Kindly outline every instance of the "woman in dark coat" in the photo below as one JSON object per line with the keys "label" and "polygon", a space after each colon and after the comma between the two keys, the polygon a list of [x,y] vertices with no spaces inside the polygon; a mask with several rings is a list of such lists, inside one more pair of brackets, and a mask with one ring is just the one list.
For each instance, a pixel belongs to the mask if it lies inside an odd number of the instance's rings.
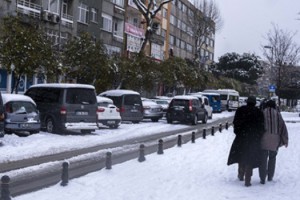
{"label": "woman in dark coat", "polygon": [[247,100],[247,105],[241,107],[237,109],[234,119],[233,123],[234,127],[234,132],[236,136],[231,147],[229,155],[227,164],[230,165],[234,163],[239,163],[238,177],[242,182],[245,176],[245,186],[251,186],[251,179],[253,168],[259,167],[260,161],[260,143],[264,130],[264,118],[263,114],[261,110],[255,107],[256,101],[255,97],[250,96]]}

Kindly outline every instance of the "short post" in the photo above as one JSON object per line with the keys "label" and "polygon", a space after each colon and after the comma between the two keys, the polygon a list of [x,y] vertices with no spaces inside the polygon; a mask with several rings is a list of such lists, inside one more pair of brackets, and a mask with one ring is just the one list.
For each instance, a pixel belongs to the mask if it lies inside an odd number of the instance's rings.
{"label": "short post", "polygon": [[180,147],[181,147],[182,143],[182,135],[178,135],[177,146]]}
{"label": "short post", "polygon": [[195,132],[192,132],[191,141],[193,143],[195,143]]}
{"label": "short post", "polygon": [[225,127],[227,131],[229,126],[228,122],[227,120]]}
{"label": "short post", "polygon": [[211,135],[214,136],[214,126],[212,126],[211,131]]}
{"label": "short post", "polygon": [[66,186],[68,184],[69,178],[68,167],[69,169],[69,163],[67,162],[63,162],[62,167],[61,183],[60,185],[62,186]]}
{"label": "short post", "polygon": [[10,192],[9,188],[9,184],[10,180],[9,176],[5,175],[3,177],[2,175],[1,182],[1,195],[0,200],[11,200]]}
{"label": "short post", "polygon": [[206,129],[204,127],[203,132],[203,139],[206,139]]}
{"label": "short post", "polygon": [[158,142],[158,149],[157,154],[163,154],[164,153],[163,150],[163,141],[161,138]]}
{"label": "short post", "polygon": [[219,132],[222,132],[222,124],[220,122],[219,128]]}
{"label": "short post", "polygon": [[106,164],[105,162],[106,165],[106,169],[112,169],[112,153],[111,152],[107,152],[106,155]]}
{"label": "short post", "polygon": [[144,144],[141,144],[139,150],[139,156],[138,161],[141,162],[145,161],[146,159],[145,160],[145,155],[144,148],[145,148]]}

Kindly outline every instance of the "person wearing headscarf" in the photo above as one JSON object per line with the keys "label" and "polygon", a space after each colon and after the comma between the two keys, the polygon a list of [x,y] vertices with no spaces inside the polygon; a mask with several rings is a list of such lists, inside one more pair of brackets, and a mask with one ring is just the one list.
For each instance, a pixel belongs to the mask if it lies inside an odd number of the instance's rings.
{"label": "person wearing headscarf", "polygon": [[264,119],[262,111],[259,108],[255,107],[256,103],[256,97],[250,96],[247,100],[247,105],[242,106],[236,110],[233,122],[234,128],[235,138],[232,144],[229,154],[227,165],[230,165],[234,163],[238,163],[238,177],[240,181],[245,181],[245,186],[251,186],[251,179],[253,168],[259,167],[260,161],[260,155],[261,151],[260,146],[261,139],[264,131]]}
{"label": "person wearing headscarf", "polygon": [[261,143],[261,147],[262,151],[261,156],[261,164],[259,168],[260,183],[265,185],[266,176],[268,181],[272,181],[274,176],[276,161],[277,152],[279,147],[283,146],[288,147],[288,133],[286,125],[280,113],[276,107],[276,101],[270,100],[267,101],[265,109],[263,111],[264,117],[265,131],[262,138]]}

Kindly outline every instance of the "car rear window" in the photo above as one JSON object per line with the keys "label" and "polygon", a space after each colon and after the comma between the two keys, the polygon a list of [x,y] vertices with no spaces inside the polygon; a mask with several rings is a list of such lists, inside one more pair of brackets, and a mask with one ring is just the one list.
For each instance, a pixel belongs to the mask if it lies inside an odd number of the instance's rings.
{"label": "car rear window", "polygon": [[133,95],[129,94],[131,95],[125,95],[124,98],[124,105],[140,105],[141,103],[141,99],[139,95]]}
{"label": "car rear window", "polygon": [[21,113],[19,114],[37,112],[37,110],[35,106],[31,102],[19,101],[13,101],[6,103],[5,108],[7,113],[14,113],[16,114]]}
{"label": "car rear window", "polygon": [[189,100],[175,99],[177,100],[173,100],[171,105],[174,106],[182,106],[186,107],[189,106]]}
{"label": "car rear window", "polygon": [[94,90],[85,88],[68,88],[67,90],[66,99],[66,103],[71,104],[95,104],[96,102],[96,95]]}

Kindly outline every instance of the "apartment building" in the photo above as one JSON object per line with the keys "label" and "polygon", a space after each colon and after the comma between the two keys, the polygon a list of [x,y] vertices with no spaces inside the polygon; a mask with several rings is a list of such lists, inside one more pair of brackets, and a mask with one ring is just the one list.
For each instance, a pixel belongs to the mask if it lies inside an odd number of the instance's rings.
{"label": "apartment building", "polygon": [[[34,23],[44,29],[53,44],[53,48],[57,50],[63,49],[65,42],[71,38],[77,36],[82,32],[89,32],[96,40],[102,40],[107,49],[110,54],[118,54],[130,56],[135,53],[140,51],[141,45],[144,39],[145,27],[144,19],[132,0],[33,0],[0,0],[0,19],[6,15],[20,16],[25,23]],[[156,31],[150,39],[146,47],[146,54],[158,62],[168,58],[171,53],[176,56],[193,60],[196,54],[201,63],[206,65],[213,61],[214,45],[214,33],[206,38],[205,46],[197,47],[194,40],[192,29],[187,22],[189,16],[192,16],[196,8],[187,0],[173,0],[171,3],[165,4],[154,20],[156,27]],[[0,67],[0,74],[3,78],[1,84],[1,90],[9,90],[11,83],[11,76]],[[31,85],[43,81],[36,78],[30,78],[24,77],[22,92]]]}

